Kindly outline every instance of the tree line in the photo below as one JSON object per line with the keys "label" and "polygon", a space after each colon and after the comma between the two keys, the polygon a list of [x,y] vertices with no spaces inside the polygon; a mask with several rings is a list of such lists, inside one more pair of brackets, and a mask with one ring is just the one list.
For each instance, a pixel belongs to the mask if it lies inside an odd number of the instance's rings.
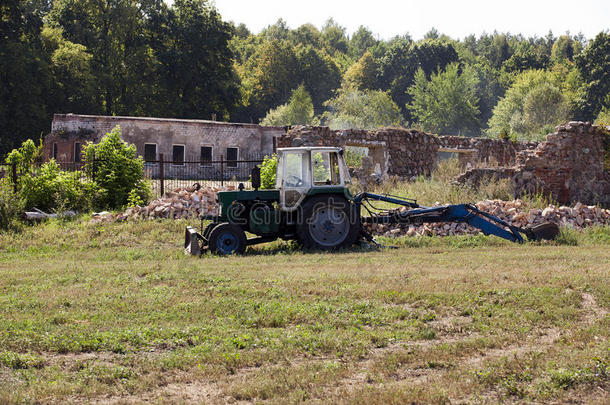
{"label": "tree line", "polygon": [[53,113],[69,113],[216,119],[272,125],[318,124],[339,128],[372,128],[389,125],[416,126],[435,133],[534,139],[562,120],[573,119],[608,122],[610,103],[610,33],[602,32],[590,40],[580,35],[530,37],[497,32],[455,40],[433,29],[417,42],[407,34],[382,41],[363,25],[352,35],[330,18],[321,28],[306,24],[291,30],[282,19],[254,35],[245,25],[226,22],[210,2],[203,0],[176,0],[169,6],[162,0],[4,0],[0,6],[0,156],[28,138],[36,138],[48,131]]}

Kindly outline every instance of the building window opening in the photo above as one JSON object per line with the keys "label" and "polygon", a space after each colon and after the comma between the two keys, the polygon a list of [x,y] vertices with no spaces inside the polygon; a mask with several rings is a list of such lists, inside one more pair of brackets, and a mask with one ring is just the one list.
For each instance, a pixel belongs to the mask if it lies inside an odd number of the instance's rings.
{"label": "building window opening", "polygon": [[173,164],[176,165],[180,165],[180,166],[184,165],[185,155],[185,146],[183,145],[173,145]]}
{"label": "building window opening", "polygon": [[234,147],[229,147],[226,149],[227,159],[226,157],[227,163],[227,167],[237,167],[238,153],[238,148]]}
{"label": "building window opening", "polygon": [[77,163],[81,162],[81,143],[75,142],[74,147],[74,162]]}
{"label": "building window opening", "polygon": [[212,147],[208,146],[201,146],[200,151],[200,165],[203,166],[211,166],[212,156]]}
{"label": "building window opening", "polygon": [[144,158],[145,162],[152,162],[157,161],[157,145],[155,144],[145,144],[144,147]]}

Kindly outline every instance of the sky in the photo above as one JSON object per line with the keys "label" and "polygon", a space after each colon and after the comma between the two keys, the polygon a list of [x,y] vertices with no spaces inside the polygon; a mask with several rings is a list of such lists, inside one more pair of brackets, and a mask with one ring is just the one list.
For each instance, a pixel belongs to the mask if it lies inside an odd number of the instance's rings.
{"label": "sky", "polygon": [[544,36],[551,30],[556,37],[568,31],[572,34],[583,33],[588,40],[601,31],[610,30],[610,0],[506,0],[502,1],[490,0],[402,0],[303,0],[299,1],[283,0],[215,0],[214,3],[225,21],[245,24],[252,32],[257,33],[280,18],[284,19],[289,27],[294,29],[305,23],[311,23],[320,28],[330,16],[351,35],[361,25],[365,26],[379,39],[387,39],[408,33],[416,40],[421,38],[433,27],[455,39],[461,39],[470,34],[492,33],[495,29],[499,32],[521,33],[527,36]]}

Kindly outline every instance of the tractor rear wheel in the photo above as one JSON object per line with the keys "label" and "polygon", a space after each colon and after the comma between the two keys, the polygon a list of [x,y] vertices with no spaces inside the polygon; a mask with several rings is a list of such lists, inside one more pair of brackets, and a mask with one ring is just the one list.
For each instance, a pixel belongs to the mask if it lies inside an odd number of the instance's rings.
{"label": "tractor rear wheel", "polygon": [[239,254],[243,254],[245,251],[247,242],[245,233],[241,228],[233,224],[227,223],[222,223],[217,225],[210,231],[208,244],[209,250],[213,253],[222,255]]}
{"label": "tractor rear wheel", "polygon": [[349,247],[354,244],[360,232],[360,219],[355,206],[342,196],[334,195],[320,195],[307,199],[302,206],[302,214],[297,225],[297,233],[298,239],[306,249],[331,250]]}

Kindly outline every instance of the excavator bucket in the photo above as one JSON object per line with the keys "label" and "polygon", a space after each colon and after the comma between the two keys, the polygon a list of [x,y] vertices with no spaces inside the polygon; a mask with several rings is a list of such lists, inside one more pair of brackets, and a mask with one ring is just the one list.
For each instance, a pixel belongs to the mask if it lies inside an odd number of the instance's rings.
{"label": "excavator bucket", "polygon": [[201,247],[199,241],[201,237],[193,227],[187,226],[185,234],[184,250],[185,254],[190,255],[200,255],[202,251],[201,252]]}
{"label": "excavator bucket", "polygon": [[553,223],[548,222],[526,229],[528,238],[538,241],[545,240],[554,240],[558,236],[559,232],[559,226]]}

